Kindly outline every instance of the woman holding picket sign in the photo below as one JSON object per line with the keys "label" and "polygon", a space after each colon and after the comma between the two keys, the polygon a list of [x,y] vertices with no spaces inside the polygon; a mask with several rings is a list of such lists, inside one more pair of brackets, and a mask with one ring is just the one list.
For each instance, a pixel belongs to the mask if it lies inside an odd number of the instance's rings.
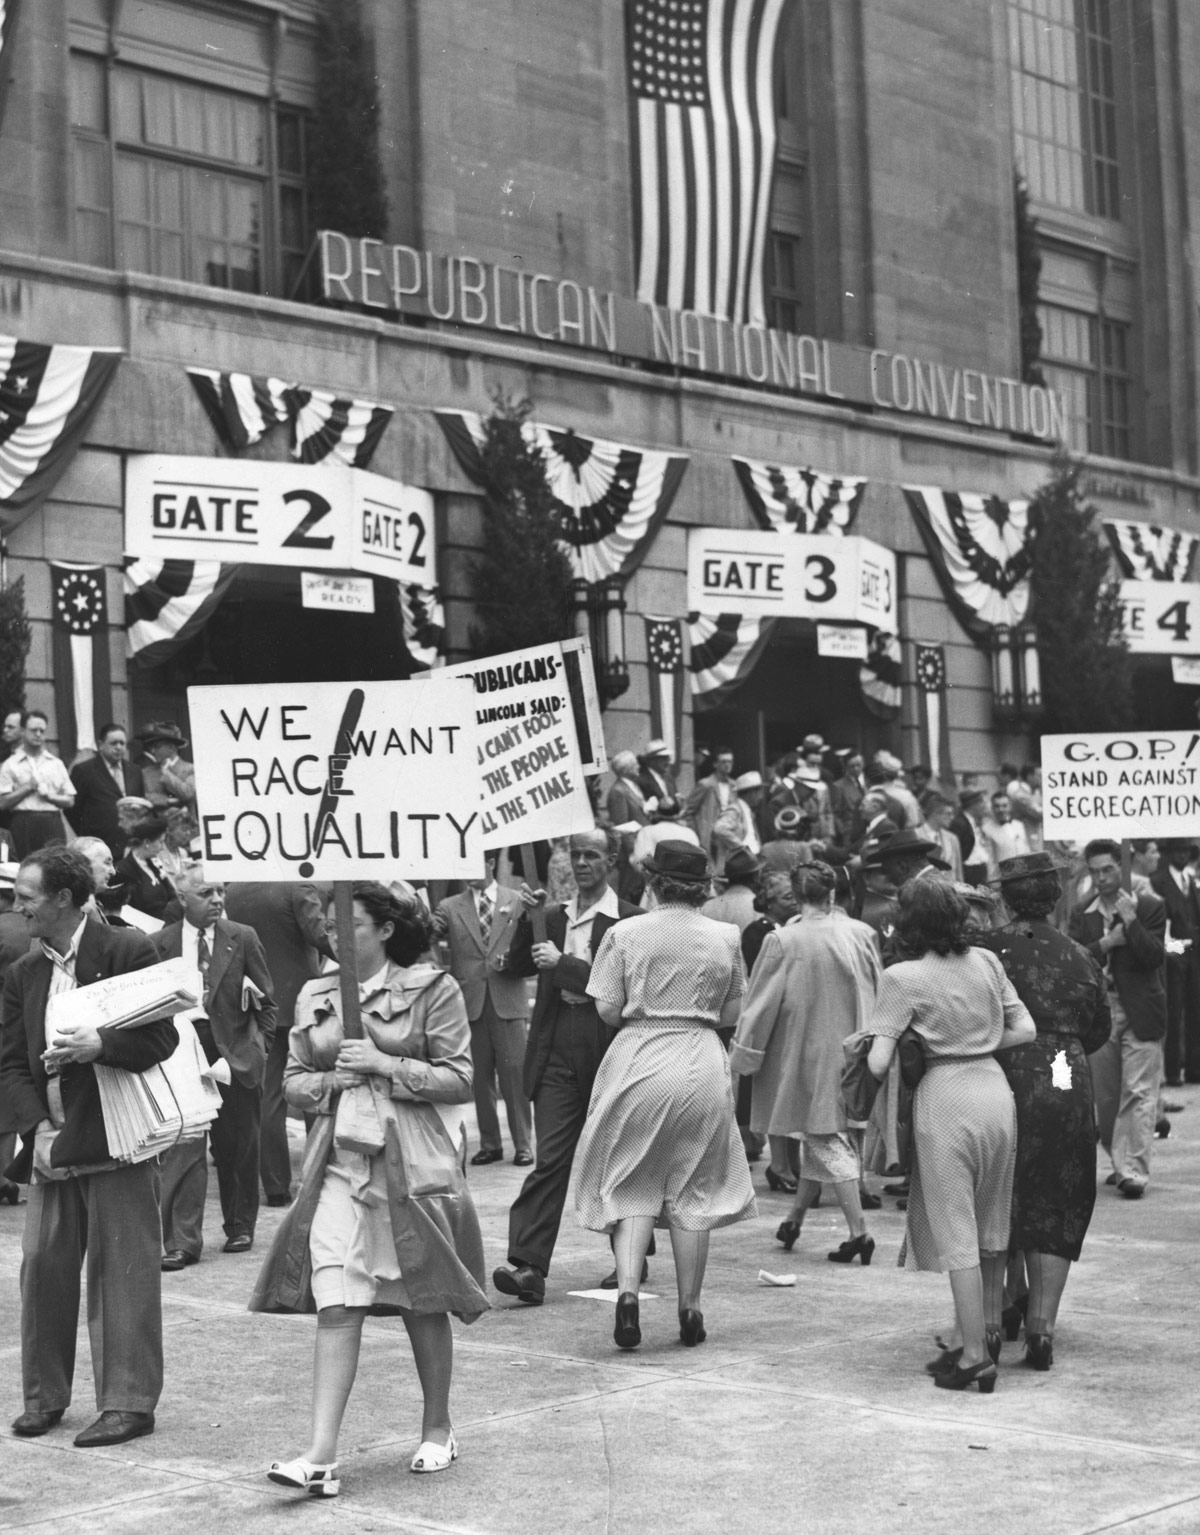
{"label": "woman holding picket sign", "polygon": [[357,1368],[363,1321],[368,1314],[401,1316],[408,1333],[424,1397],[423,1440],[409,1468],[418,1473],[446,1470],[458,1454],[449,1411],[453,1342],[448,1312],[470,1323],[486,1309],[481,1233],[457,1153],[433,1104],[462,1103],[471,1099],[472,1071],[466,1008],[456,981],[430,964],[417,963],[431,942],[429,917],[418,901],[398,899],[382,884],[364,882],[353,885],[353,919],[363,1038],[345,1037],[337,975],[309,981],[299,995],[283,1089],[289,1104],[318,1117],[307,1143],[300,1190],[279,1230],[251,1300],[251,1311],[317,1311],[310,1443],[303,1457],[273,1465],[267,1476],[276,1483],[327,1498],[338,1494],[337,1439]]}

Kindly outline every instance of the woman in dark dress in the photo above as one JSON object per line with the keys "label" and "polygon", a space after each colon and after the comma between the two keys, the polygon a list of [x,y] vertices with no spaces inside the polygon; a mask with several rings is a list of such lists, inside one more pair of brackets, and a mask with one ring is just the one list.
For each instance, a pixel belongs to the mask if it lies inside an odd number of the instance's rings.
{"label": "woman in dark dress", "polygon": [[1017,1155],[1013,1193],[1011,1246],[1024,1255],[1029,1287],[1026,1317],[1026,1361],[1039,1371],[1051,1368],[1056,1318],[1071,1263],[1078,1260],[1095,1203],[1096,1163],[1092,1080],[1086,1057],[1108,1040],[1110,1015],[1103,972],[1090,954],[1047,921],[1062,893],[1058,867],[1045,851],[1002,860],[998,883],[1012,919],[1004,926],[972,940],[996,954],[1037,1028],[1037,1040],[999,1055],[1013,1092],[1017,1111]]}

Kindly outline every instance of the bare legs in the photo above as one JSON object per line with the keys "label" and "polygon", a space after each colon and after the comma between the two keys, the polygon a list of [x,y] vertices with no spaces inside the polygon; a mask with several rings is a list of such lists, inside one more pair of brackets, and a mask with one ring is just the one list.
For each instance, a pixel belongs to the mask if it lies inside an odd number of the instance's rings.
{"label": "bare legs", "polygon": [[[861,1195],[858,1180],[847,1180],[829,1185],[846,1219],[851,1238],[866,1234],[867,1227],[861,1204]],[[823,1189],[821,1183],[810,1179],[801,1179],[798,1184],[797,1192],[787,1220],[801,1226],[805,1215]]]}
{"label": "bare legs", "polygon": [[1053,1336],[1060,1302],[1070,1270],[1070,1261],[1047,1253],[1028,1251],[1024,1254],[1028,1274],[1029,1294],[1026,1326],[1028,1331]]}
{"label": "bare legs", "polygon": [[[310,1444],[303,1457],[317,1465],[336,1463],[338,1438],[344,1413],[357,1372],[363,1322],[368,1308],[332,1306],[319,1311],[315,1344]],[[422,1440],[447,1445],[450,1435],[449,1395],[453,1356],[453,1338],[449,1318],[443,1314],[418,1314],[402,1312],[424,1397]]]}

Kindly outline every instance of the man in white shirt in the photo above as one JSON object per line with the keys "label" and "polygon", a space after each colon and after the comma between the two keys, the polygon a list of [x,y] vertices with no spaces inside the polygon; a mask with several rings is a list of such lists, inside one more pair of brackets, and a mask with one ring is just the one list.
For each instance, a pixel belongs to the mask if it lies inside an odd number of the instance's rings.
{"label": "man in white shirt", "polygon": [[0,812],[9,812],[13,847],[18,860],[51,843],[64,841],[62,811],[74,804],[75,790],[63,762],[45,747],[48,717],[39,710],[28,710],[22,716],[22,745],[0,765]]}
{"label": "man in white shirt", "polygon": [[1031,851],[1025,824],[1012,818],[1010,801],[1007,792],[998,789],[991,797],[992,816],[980,828],[980,837],[987,855],[989,881],[998,880],[1000,861],[1027,854]]}

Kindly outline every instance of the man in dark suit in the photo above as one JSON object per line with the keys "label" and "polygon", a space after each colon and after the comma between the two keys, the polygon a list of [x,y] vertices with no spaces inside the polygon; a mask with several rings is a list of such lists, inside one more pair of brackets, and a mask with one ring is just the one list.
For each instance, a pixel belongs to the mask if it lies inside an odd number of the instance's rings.
{"label": "man in dark suit", "polygon": [[335,957],[326,930],[325,907],[315,886],[309,883],[237,882],[225,886],[225,914],[232,921],[252,928],[261,942],[272,981],[277,1011],[276,1029],[267,1059],[262,1091],[260,1153],[262,1187],[269,1206],[282,1207],[291,1203],[291,1165],[286,1126],[287,1108],[283,1093],[283,1078],[296,1001],[301,988],[320,973],[320,956]]}
{"label": "man in dark suit", "polygon": [[538,1161],[509,1212],[509,1261],[513,1268],[496,1268],[492,1279],[498,1290],[531,1305],[540,1305],[567,1194],[574,1152],[586,1118],[594,1078],[611,1037],[587,992],[591,964],[604,933],[617,921],[641,915],[641,909],[619,900],[607,881],[617,857],[616,836],[599,829],[571,836],[569,856],[579,895],[564,906],[550,906],[546,915],[547,941],[536,944],[527,911],[541,905],[545,893],[521,889],[526,909],[504,962],[506,972],[518,975],[538,974],[538,990],[524,1063],[524,1087],[534,1105]]}
{"label": "man in dark suit", "polygon": [[[207,880],[199,864],[189,865],[177,881],[184,917],[154,935],[153,942],[161,959],[181,957],[198,978],[199,1006],[190,1016],[210,1065],[222,1059],[228,1064],[231,1081],[219,1084],[223,1104],[209,1131],[218,1178],[227,1253],[244,1253],[252,1248],[259,1206],[260,1111],[265,1067],[277,1023],[272,981],[260,941],[252,929],[223,917],[224,886]],[[199,1261],[207,1183],[205,1139],[180,1142],[163,1157],[162,1212],[163,1268],[172,1272]]]}
{"label": "man in dark suit", "polygon": [[151,941],[137,931],[105,928],[85,914],[94,887],[88,862],[72,849],[52,846],[29,855],[17,873],[15,910],[25,917],[33,947],[9,966],[3,988],[0,1078],[25,1145],[9,1173],[30,1186],[21,1268],[23,1411],[12,1427],[22,1438],[42,1435],[59,1423],[71,1399],[82,1263],[86,1252],[89,1328],[99,1418],[74,1439],[78,1446],[113,1445],[152,1432],[163,1379],[157,1162],[118,1163],[110,1156],[94,1063],[137,1074],[171,1056],[179,1040],[170,1020],[121,1031],[79,1023],[64,1031],[54,1049],[46,1049],[46,1010],[51,997],[156,963]]}
{"label": "man in dark suit", "polygon": [[1086,845],[1083,855],[1097,895],[1070,914],[1069,935],[1088,949],[1106,971],[1113,1027],[1109,1041],[1090,1057],[1101,1141],[1113,1160],[1112,1180],[1127,1199],[1141,1198],[1148,1181],[1162,1065],[1162,1041],[1166,1031],[1167,1005],[1163,977],[1167,910],[1159,896],[1144,891],[1132,896],[1121,887],[1121,848],[1116,842],[1101,838]]}
{"label": "man in dark suit", "polygon": [[471,1160],[473,1165],[483,1165],[503,1160],[496,1090],[497,1076],[514,1148],[514,1165],[532,1165],[530,1104],[520,1082],[526,1043],[528,1004],[524,982],[518,976],[499,973],[499,958],[507,951],[520,914],[520,904],[513,889],[500,887],[495,881],[496,851],[485,853],[485,879],[468,881],[469,889],[440,901],[434,914],[434,931],[449,949],[449,970],[462,990],[470,1023],[474,1099],[482,1144]]}
{"label": "man in dark suit", "polygon": [[128,740],[124,727],[109,722],[97,734],[98,754],[75,765],[70,774],[76,793],[75,804],[64,812],[76,834],[100,837],[110,846],[115,860],[121,858],[125,851],[125,835],[119,826],[117,805],[120,799],[129,796],[141,796],[145,792],[141,768],[127,760]]}
{"label": "man in dark suit", "polygon": [[[1187,839],[1169,839],[1158,844],[1164,860],[1150,877],[1150,886],[1166,905],[1171,939],[1176,943],[1185,943],[1189,946],[1182,952],[1168,953],[1166,963],[1167,1009],[1167,1031],[1164,1042],[1164,1073],[1166,1085],[1182,1086],[1188,1069],[1188,1043],[1200,1017],[1200,989],[1197,985],[1197,963],[1200,957],[1200,895],[1190,868],[1194,846]],[[1197,1075],[1188,1075],[1187,1080],[1200,1079],[1200,1059],[1192,1066]]]}

